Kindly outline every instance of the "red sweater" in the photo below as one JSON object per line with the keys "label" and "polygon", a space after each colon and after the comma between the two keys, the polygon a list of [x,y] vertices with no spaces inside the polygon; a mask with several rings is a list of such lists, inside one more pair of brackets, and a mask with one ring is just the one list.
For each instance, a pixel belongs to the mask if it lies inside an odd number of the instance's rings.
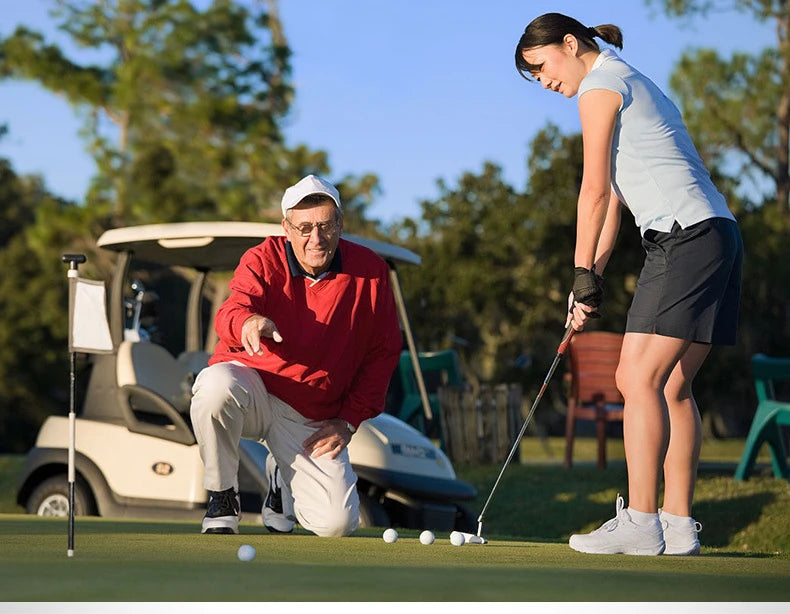
{"label": "red sweater", "polygon": [[[220,340],[209,364],[235,360],[256,369],[269,392],[309,419],[342,418],[356,427],[364,420],[378,415],[383,410],[387,388],[402,347],[401,335],[386,263],[372,251],[357,244],[341,239],[338,246],[342,271],[329,273],[317,283],[305,276],[292,276],[286,256],[286,238],[277,236],[269,238],[243,255],[229,285],[231,294],[217,312],[214,325]],[[249,356],[239,340],[243,322],[253,314],[261,314],[273,321],[283,338],[281,344],[265,337],[261,337],[262,355]]]}

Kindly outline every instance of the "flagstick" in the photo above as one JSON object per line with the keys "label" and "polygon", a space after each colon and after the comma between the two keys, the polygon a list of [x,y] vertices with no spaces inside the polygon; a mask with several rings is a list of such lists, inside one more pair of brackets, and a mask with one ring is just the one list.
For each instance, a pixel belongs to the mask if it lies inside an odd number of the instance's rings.
{"label": "flagstick", "polygon": [[67,556],[74,557],[74,518],[75,514],[74,510],[75,506],[75,446],[76,416],[75,412],[76,364],[76,352],[70,352],[70,400],[69,423],[68,475],[69,491],[68,545]]}
{"label": "flagstick", "polygon": [[[68,538],[67,557],[74,557],[74,528],[75,506],[75,445],[76,415],[75,411],[76,399],[76,354],[72,346],[71,316],[70,319],[69,333],[70,357],[70,393],[69,426],[68,473],[69,495]],[[69,280],[70,298],[70,313],[73,309],[74,293],[73,289],[79,276],[78,271],[78,266],[86,261],[86,257],[81,254],[63,254],[61,260],[70,264],[67,276]]]}

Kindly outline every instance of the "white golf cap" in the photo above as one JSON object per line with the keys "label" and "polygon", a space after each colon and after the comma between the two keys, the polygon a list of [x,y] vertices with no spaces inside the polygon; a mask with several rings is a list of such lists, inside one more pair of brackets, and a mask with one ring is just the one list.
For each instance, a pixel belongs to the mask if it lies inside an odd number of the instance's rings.
{"label": "white golf cap", "polygon": [[313,194],[324,194],[333,200],[338,209],[342,209],[339,192],[332,184],[321,178],[311,174],[305,177],[294,185],[286,189],[283,195],[281,205],[284,218],[288,210],[300,203],[306,196]]}

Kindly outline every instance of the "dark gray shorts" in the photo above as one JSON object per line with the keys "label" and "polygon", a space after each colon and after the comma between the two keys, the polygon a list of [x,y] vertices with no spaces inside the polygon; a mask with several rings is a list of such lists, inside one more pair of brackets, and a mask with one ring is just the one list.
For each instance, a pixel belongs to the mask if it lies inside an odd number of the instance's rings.
{"label": "dark gray shorts", "polygon": [[702,343],[725,345],[735,345],[739,311],[743,246],[739,228],[734,221],[723,218],[712,218],[683,229],[676,222],[670,232],[646,231],[642,241],[646,256],[627,319],[626,332],[651,333]]}

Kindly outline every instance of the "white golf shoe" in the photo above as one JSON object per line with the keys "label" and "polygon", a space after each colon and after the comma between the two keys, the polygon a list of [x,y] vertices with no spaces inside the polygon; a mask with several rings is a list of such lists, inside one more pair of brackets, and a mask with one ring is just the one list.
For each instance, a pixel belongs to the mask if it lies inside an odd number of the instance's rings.
{"label": "white golf shoe", "polygon": [[277,533],[290,533],[294,530],[295,520],[293,509],[293,500],[288,487],[284,482],[273,455],[269,454],[266,460],[266,472],[269,483],[269,489],[262,508],[262,517],[263,523],[270,532]]}
{"label": "white golf shoe", "polygon": [[690,517],[682,517],[667,513],[659,508],[659,518],[662,526],[664,538],[666,545],[664,555],[697,555],[700,551],[700,545],[698,534],[702,529],[702,525]]}
{"label": "white golf shoe", "polygon": [[569,542],[571,548],[580,552],[592,554],[613,554],[646,555],[655,556],[664,553],[665,545],[661,523],[656,517],[655,522],[648,525],[640,525],[634,522],[624,504],[623,498],[618,494],[616,505],[616,516],[591,533],[572,535]]}

